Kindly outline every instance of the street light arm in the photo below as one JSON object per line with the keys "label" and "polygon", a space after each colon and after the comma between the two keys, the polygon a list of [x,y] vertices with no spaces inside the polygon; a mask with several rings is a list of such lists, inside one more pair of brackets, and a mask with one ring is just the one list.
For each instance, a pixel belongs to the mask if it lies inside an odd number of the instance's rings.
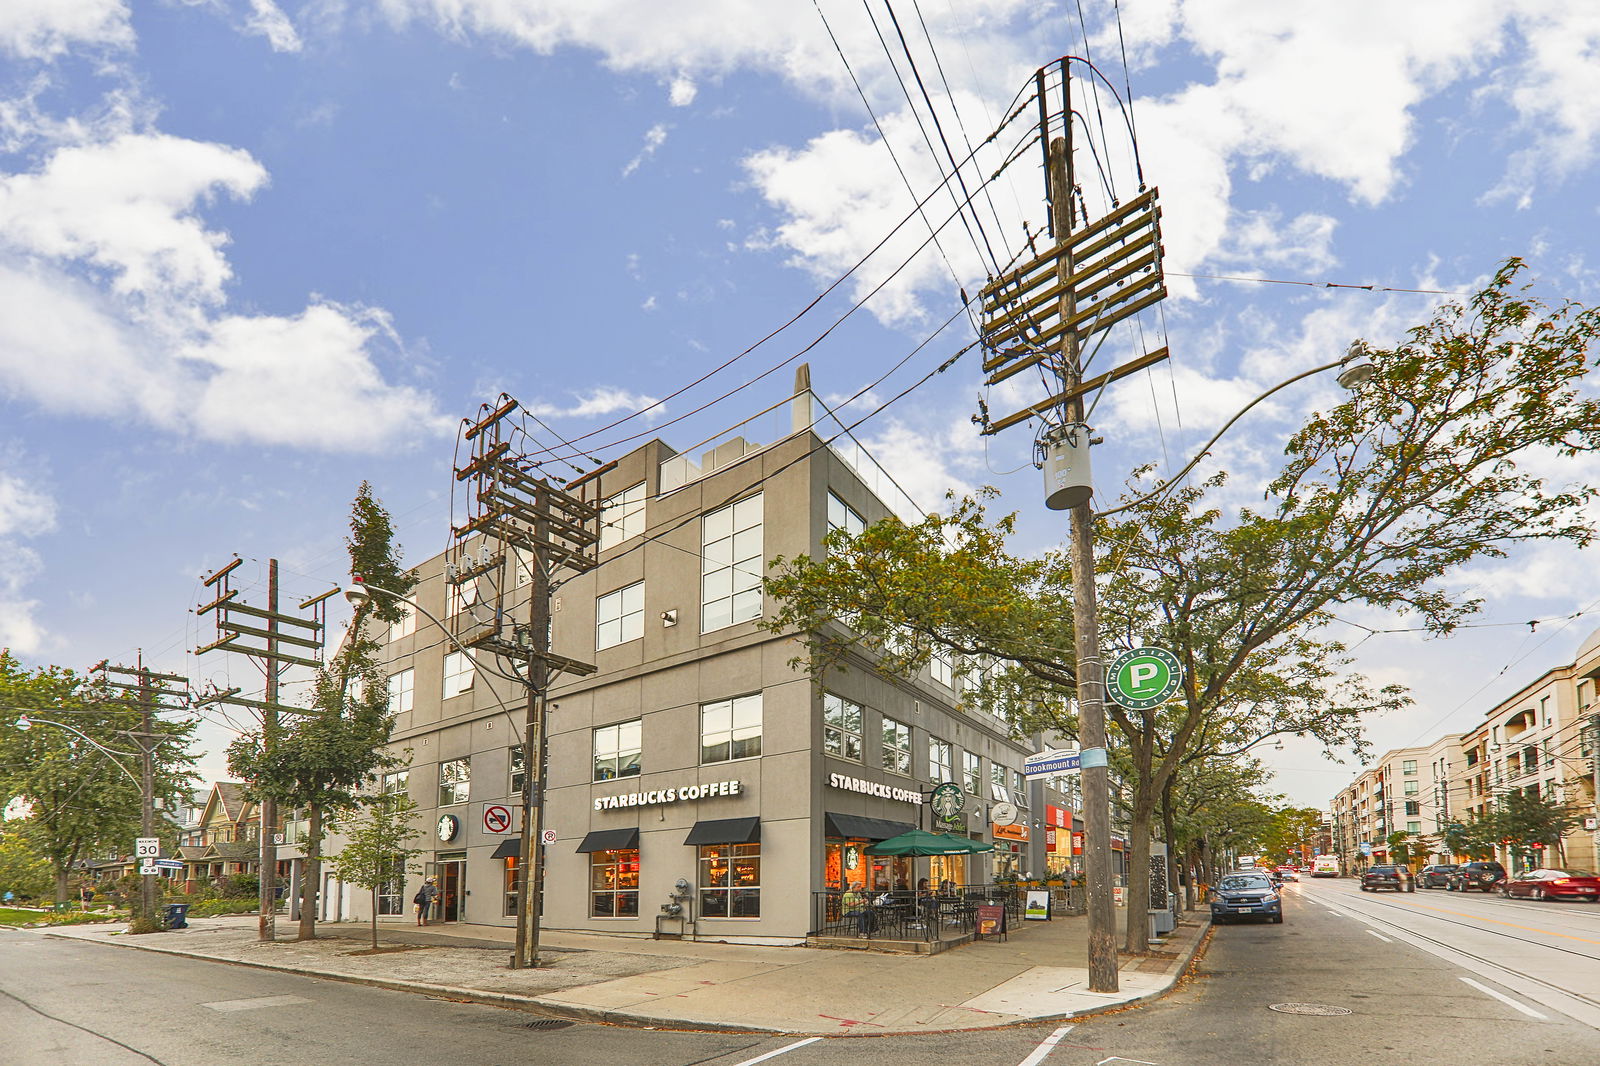
{"label": "street light arm", "polygon": [[1208,455],[1212,446],[1237,422],[1255,406],[1278,391],[1307,377],[1348,364],[1357,353],[1353,352],[1338,360],[1314,367],[1287,379],[1253,399],[1230,418],[1181,470],[1151,492],[1118,507],[1096,513],[1097,519],[1115,515],[1168,492],[1202,460]]}
{"label": "street light arm", "polygon": [[105,755],[109,759],[142,790],[144,783],[130,771],[117,759],[116,754],[128,757],[141,757],[143,753],[134,753],[115,751],[105,746],[74,727],[55,721],[24,714],[19,718],[18,727],[25,729],[35,722],[55,726],[78,736]]}

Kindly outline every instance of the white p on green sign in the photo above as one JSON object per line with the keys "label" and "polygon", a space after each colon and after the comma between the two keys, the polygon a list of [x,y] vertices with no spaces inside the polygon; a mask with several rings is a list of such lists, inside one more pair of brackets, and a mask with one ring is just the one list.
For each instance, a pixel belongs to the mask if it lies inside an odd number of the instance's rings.
{"label": "white p on green sign", "polygon": [[1111,664],[1107,679],[1107,690],[1109,697],[1122,706],[1131,709],[1146,709],[1163,703],[1177,691],[1182,679],[1181,667],[1176,657],[1164,648],[1143,647],[1124,652]]}

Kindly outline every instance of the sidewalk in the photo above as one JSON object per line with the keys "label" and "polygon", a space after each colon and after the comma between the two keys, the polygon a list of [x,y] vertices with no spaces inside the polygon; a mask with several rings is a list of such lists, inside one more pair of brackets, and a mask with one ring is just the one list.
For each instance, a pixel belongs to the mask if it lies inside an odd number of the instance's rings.
{"label": "sidewalk", "polygon": [[[541,937],[541,966],[533,970],[509,970],[512,930],[383,924],[378,929],[383,951],[371,954],[369,924],[320,923],[316,942],[257,943],[255,915],[192,919],[188,930],[133,937],[120,925],[57,927],[46,935],[210,959],[452,998],[505,1005],[573,1018],[636,1026],[828,1035],[934,1032],[1073,1017],[1155,997],[1172,987],[1186,969],[1210,924],[1200,911],[1187,916],[1157,957],[1124,957],[1117,993],[1092,993],[1087,986],[1085,918],[1015,923],[1008,941],[988,940],[932,955],[619,938],[593,934],[547,931]],[[279,937],[293,936],[294,925],[279,918]]]}

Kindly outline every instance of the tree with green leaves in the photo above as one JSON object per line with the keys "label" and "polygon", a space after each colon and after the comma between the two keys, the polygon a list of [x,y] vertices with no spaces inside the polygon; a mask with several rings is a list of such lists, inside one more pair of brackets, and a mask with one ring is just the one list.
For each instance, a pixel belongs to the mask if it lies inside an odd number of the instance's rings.
{"label": "tree with green leaves", "polygon": [[[1514,287],[1522,264],[1513,259],[1468,303],[1445,305],[1391,350],[1370,350],[1374,373],[1330,413],[1314,413],[1286,444],[1286,464],[1267,484],[1262,506],[1228,509],[1217,503],[1228,477],[1146,491],[1137,475],[1128,501],[1097,524],[1097,584],[1106,656],[1140,643],[1168,647],[1184,666],[1183,686],[1169,703],[1140,711],[1106,703],[1117,743],[1126,748],[1133,795],[1126,951],[1145,952],[1149,840],[1162,793],[1189,759],[1237,756],[1284,734],[1318,739],[1329,750],[1361,747],[1361,719],[1411,702],[1398,686],[1374,687],[1352,670],[1347,646],[1326,632],[1342,605],[1361,604],[1414,617],[1430,634],[1445,635],[1481,605],[1445,584],[1462,565],[1537,539],[1589,545],[1596,536],[1595,486],[1550,484],[1532,459],[1600,450],[1600,401],[1580,391],[1600,313],[1568,304],[1550,309]],[[904,675],[923,667],[934,648],[996,663],[970,698],[1009,709],[1019,737],[1045,730],[1075,736],[1071,576],[1066,552],[1025,559],[1006,550],[1015,518],[987,519],[981,499],[969,499],[914,526],[886,520],[852,538],[830,533],[825,558],[776,559],[766,587],[780,606],[768,627],[801,634],[815,672],[849,664]]]}
{"label": "tree with green leaves", "polygon": [[1567,833],[1582,825],[1584,814],[1578,805],[1518,789],[1497,797],[1490,816],[1494,829],[1502,840],[1533,855],[1534,865],[1556,865],[1564,861],[1564,839]]}
{"label": "tree with green leaves", "polygon": [[[56,903],[66,903],[73,871],[92,854],[112,846],[127,854],[139,834],[142,791],[137,775],[137,740],[127,734],[140,729],[140,712],[72,670],[52,665],[28,669],[6,649],[0,649],[0,809],[18,801],[26,808],[29,840],[51,867]],[[155,795],[170,811],[194,785],[189,749],[194,723],[155,719],[151,739]]]}
{"label": "tree with green leaves", "polygon": [[[314,939],[326,814],[353,805],[364,780],[399,763],[398,758],[384,750],[393,729],[386,680],[378,665],[379,643],[364,632],[368,618],[397,622],[403,609],[395,598],[370,597],[357,606],[340,649],[315,678],[310,706],[282,726],[270,749],[259,731],[240,736],[228,749],[229,771],[240,777],[253,797],[270,795],[284,808],[303,808],[308,814],[297,940]],[[390,517],[363,481],[351,509],[348,546],[352,577],[406,595],[416,580],[401,567]]]}
{"label": "tree with green leaves", "polygon": [[345,847],[329,859],[334,874],[340,881],[366,888],[371,892],[371,932],[373,949],[378,949],[378,897],[380,890],[398,880],[402,889],[406,873],[421,873],[421,867],[411,861],[423,851],[407,846],[422,832],[413,824],[418,807],[405,793],[391,793],[370,798],[339,816],[336,828],[345,838]]}
{"label": "tree with green leaves", "polygon": [[17,819],[10,822],[0,823],[0,896],[9,891],[18,899],[43,897],[52,891],[53,881],[50,861],[33,844],[29,838],[30,820]]}
{"label": "tree with green leaves", "polygon": [[1497,844],[1500,838],[1492,816],[1481,816],[1475,811],[1469,813],[1465,819],[1446,823],[1440,835],[1443,845],[1453,855],[1466,857],[1471,860],[1488,860],[1494,857]]}

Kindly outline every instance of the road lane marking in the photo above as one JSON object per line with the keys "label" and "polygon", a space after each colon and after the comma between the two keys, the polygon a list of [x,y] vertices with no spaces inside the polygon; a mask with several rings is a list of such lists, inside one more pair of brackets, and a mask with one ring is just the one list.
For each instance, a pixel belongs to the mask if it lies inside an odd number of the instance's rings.
{"label": "road lane marking", "polygon": [[301,997],[290,995],[281,995],[226,1001],[215,1001],[199,1005],[220,1012],[227,1012],[272,1007],[305,1004],[312,1001]]}
{"label": "road lane marking", "polygon": [[1459,978],[1465,983],[1531,1017],[1542,1020],[1548,1020],[1547,1016],[1479,982],[1467,977]]}
{"label": "road lane marking", "polygon": [[1066,1025],[1059,1028],[1037,1046],[1033,1052],[1018,1065],[1020,1066],[1037,1066],[1053,1051],[1055,1047],[1074,1027],[1073,1025]]}
{"label": "road lane marking", "polygon": [[1037,1066],[1044,1061],[1047,1056],[1056,1049],[1056,1045],[1061,1044],[1061,1038],[1072,1032],[1072,1026],[1062,1026],[1040,1042],[1033,1052],[1017,1066]]}
{"label": "road lane marking", "polygon": [[1373,936],[1385,943],[1392,943],[1393,941],[1386,937],[1385,937],[1373,930],[1370,929],[1365,931],[1369,934]]}
{"label": "road lane marking", "polygon": [[736,1064],[736,1066],[752,1066],[780,1055],[797,1049],[818,1041],[822,1037],[812,1037],[798,1041]]}

